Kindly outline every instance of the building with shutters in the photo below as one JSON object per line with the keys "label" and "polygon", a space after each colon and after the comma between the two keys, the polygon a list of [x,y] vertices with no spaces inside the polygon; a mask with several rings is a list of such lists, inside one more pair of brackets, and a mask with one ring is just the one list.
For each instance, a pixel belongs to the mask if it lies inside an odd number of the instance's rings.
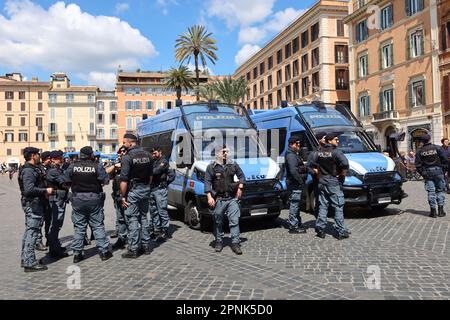
{"label": "building with shutters", "polygon": [[25,81],[20,73],[11,73],[0,77],[0,163],[5,163],[9,166],[16,167],[24,161],[23,156],[23,152],[24,148],[31,146],[38,148],[41,150],[46,150],[48,146],[47,124],[48,110],[48,98],[49,82],[39,82],[37,78],[34,78],[30,81]]}
{"label": "building with shutters", "polygon": [[305,103],[314,100],[320,100],[330,103],[341,103],[350,106],[349,85],[348,37],[348,28],[344,25],[343,20],[348,14],[348,1],[327,1],[321,0],[294,21],[259,51],[242,64],[234,73],[234,77],[245,77],[250,85],[243,101],[244,105],[252,109],[272,109],[280,106],[282,100],[291,103]]}
{"label": "building with shutters", "polygon": [[[350,5],[350,14],[344,21],[349,27],[350,91],[353,113],[358,116],[377,144],[387,149],[389,135],[395,132],[406,132],[406,138],[399,146],[400,151],[416,150],[417,146],[417,138],[425,133],[430,133],[434,143],[440,143],[443,132],[443,123],[439,53],[438,0],[353,0]],[[445,68],[441,66],[441,71]]]}

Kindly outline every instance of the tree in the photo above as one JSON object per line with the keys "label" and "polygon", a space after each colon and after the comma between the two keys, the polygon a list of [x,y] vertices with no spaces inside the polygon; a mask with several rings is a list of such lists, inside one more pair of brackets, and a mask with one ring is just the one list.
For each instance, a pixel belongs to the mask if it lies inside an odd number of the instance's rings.
{"label": "tree", "polygon": [[202,86],[199,91],[200,98],[206,101],[217,100],[217,94],[215,88],[213,84],[209,84],[205,86]]}
{"label": "tree", "polygon": [[227,77],[222,80],[218,80],[215,82],[213,84],[214,89],[220,101],[224,103],[233,104],[238,104],[241,99],[243,99],[247,89],[248,84],[244,77],[241,77],[237,79],[232,79],[231,77]]}
{"label": "tree", "polygon": [[165,79],[165,83],[166,87],[172,89],[176,91],[177,99],[181,99],[182,92],[183,88],[186,91],[193,88],[194,82],[193,75],[191,71],[185,66],[180,66],[177,68],[172,68],[168,71],[168,75]]}
{"label": "tree", "polygon": [[197,90],[196,89],[197,101],[199,101],[199,87],[200,83],[199,76],[199,59],[204,69],[206,66],[206,59],[209,59],[214,65],[218,58],[215,51],[217,51],[216,40],[211,37],[213,33],[208,33],[204,26],[199,25],[195,25],[188,28],[187,32],[178,36],[180,37],[176,40],[175,49],[175,56],[176,60],[182,63],[186,62],[189,63],[193,55],[194,58]]}

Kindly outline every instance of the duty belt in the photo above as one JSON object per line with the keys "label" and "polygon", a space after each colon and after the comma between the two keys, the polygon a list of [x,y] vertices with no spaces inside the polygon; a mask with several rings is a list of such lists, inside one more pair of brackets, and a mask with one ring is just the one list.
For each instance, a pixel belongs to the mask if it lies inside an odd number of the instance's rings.
{"label": "duty belt", "polygon": [[223,193],[217,194],[217,198],[220,199],[232,198],[231,194],[227,192]]}

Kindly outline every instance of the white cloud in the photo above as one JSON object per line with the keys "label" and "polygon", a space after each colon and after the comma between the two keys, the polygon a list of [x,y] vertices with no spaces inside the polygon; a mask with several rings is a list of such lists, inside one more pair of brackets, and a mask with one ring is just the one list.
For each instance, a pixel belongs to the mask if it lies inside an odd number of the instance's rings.
{"label": "white cloud", "polygon": [[259,51],[262,48],[257,45],[246,44],[241,48],[235,57],[235,61],[237,65],[241,65],[253,55]]}
{"label": "white cloud", "polygon": [[87,82],[88,85],[93,85],[97,86],[103,90],[112,90],[115,88],[116,78],[116,74],[113,72],[104,72],[106,73],[98,72],[90,72],[86,74],[78,74],[78,77],[83,80]]}
{"label": "white cloud", "polygon": [[82,11],[78,5],[74,4],[67,5],[63,2],[58,2],[54,4],[47,10],[28,0],[8,1],[5,6],[6,16],[0,15],[0,65],[16,68],[37,67],[49,72],[60,71],[76,74],[85,74],[87,78],[92,72],[91,79],[97,73],[110,73],[115,71],[120,64],[125,69],[133,69],[139,67],[142,59],[156,56],[158,53],[150,40],[143,36],[139,30],[133,28],[126,22],[115,17],[101,16],[95,16]]}
{"label": "white cloud", "polygon": [[264,26],[267,30],[275,32],[278,32],[282,30],[286,27],[292,22],[306,11],[305,9],[296,10],[292,8],[288,8],[283,11],[276,12],[273,16]]}
{"label": "white cloud", "polygon": [[117,3],[115,7],[116,14],[120,14],[121,13],[129,10],[129,4],[127,3]]}
{"label": "white cloud", "polygon": [[259,43],[266,37],[267,33],[264,27],[246,27],[242,28],[239,32],[239,43],[253,44],[258,43]]}
{"label": "white cloud", "polygon": [[210,17],[214,16],[225,21],[229,29],[231,29],[237,26],[248,26],[262,21],[272,13],[272,10],[275,0],[229,0],[225,1],[221,0],[209,0],[207,3],[207,12]]}

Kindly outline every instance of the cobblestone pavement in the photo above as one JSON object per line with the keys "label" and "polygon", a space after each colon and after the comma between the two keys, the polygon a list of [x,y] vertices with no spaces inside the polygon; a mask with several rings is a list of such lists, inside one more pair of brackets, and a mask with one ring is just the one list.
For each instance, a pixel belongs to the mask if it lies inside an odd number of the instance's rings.
{"label": "cobblestone pavement", "polygon": [[[27,274],[19,267],[21,238],[24,230],[24,215],[20,207],[17,177],[12,181],[0,176],[1,221],[0,226],[0,299],[223,299],[227,300],[250,299],[450,299],[450,252],[449,217],[434,219],[429,218],[425,192],[421,182],[407,182],[405,189],[409,196],[401,205],[390,207],[385,211],[374,212],[367,209],[359,209],[346,212],[346,221],[352,233],[350,239],[339,241],[332,237],[331,219],[329,225],[329,235],[323,240],[315,237],[313,216],[302,213],[304,222],[311,228],[306,235],[290,235],[283,227],[283,221],[287,216],[287,212],[283,212],[280,219],[274,222],[245,223],[242,227],[242,247],[245,255],[235,256],[228,246],[218,255],[210,245],[213,239],[211,234],[192,230],[179,221],[171,221],[172,240],[154,247],[153,254],[134,260],[125,260],[120,257],[121,251],[116,251],[113,258],[101,263],[94,246],[86,247],[88,258],[79,264],[81,275],[81,289],[68,289],[68,280],[72,263],[72,257],[57,261],[52,261],[45,257],[45,253],[39,252],[38,256],[48,262],[49,271]],[[370,266],[376,266],[380,270],[381,289],[368,289],[365,284],[372,274],[367,272]],[[73,231],[69,206],[61,236],[66,246],[70,243]],[[114,229],[114,216],[112,204],[108,197],[106,208],[106,226],[109,233]],[[445,208],[450,214],[450,204]]]}

